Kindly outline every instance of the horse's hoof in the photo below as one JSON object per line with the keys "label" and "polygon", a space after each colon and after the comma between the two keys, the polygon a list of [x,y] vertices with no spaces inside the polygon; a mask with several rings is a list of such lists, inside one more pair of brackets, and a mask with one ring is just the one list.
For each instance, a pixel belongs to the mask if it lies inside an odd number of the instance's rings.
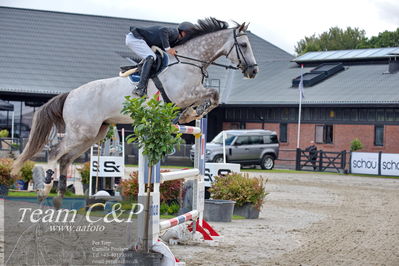
{"label": "horse's hoof", "polygon": [[62,204],[62,202],[63,198],[59,196],[57,196],[53,198],[53,205],[56,210],[59,210],[61,208]]}

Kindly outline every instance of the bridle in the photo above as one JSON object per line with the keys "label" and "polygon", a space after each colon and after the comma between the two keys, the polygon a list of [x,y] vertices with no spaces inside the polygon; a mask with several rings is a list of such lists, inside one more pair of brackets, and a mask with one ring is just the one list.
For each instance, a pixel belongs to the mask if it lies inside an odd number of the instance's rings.
{"label": "bridle", "polygon": [[[233,46],[231,47],[229,51],[226,55],[227,58],[232,51],[234,47],[237,54],[237,57],[239,62],[236,69],[240,68],[241,67],[243,62],[242,61],[243,60],[245,64],[242,70],[242,74],[243,73],[250,67],[254,67],[258,65],[256,64],[248,65],[248,63],[237,40],[237,34],[235,30],[233,30],[234,42]],[[243,33],[243,34],[238,35],[240,36],[247,35]],[[241,59],[242,57],[242,60]]]}
{"label": "bridle", "polygon": [[[219,67],[223,67],[226,69],[232,69],[237,70],[244,66],[242,70],[243,74],[249,67],[253,67],[258,65],[256,64],[248,65],[248,63],[237,40],[237,36],[235,28],[233,31],[234,41],[234,43],[227,54],[226,55],[226,59],[235,47],[236,54],[239,62],[238,62],[237,66],[221,64],[213,62],[214,61],[206,61],[190,57],[179,55],[175,55],[175,57],[177,61],[168,65],[170,66],[181,63],[184,64],[192,65],[196,67],[200,68],[203,76],[203,78],[208,78],[208,74],[206,70],[204,69],[209,65],[214,65]],[[197,62],[204,63],[201,65],[197,65],[193,63],[189,62],[183,62],[178,59],[182,58]],[[244,34],[239,35],[242,36],[246,34]],[[244,61],[245,65],[242,65]]]}

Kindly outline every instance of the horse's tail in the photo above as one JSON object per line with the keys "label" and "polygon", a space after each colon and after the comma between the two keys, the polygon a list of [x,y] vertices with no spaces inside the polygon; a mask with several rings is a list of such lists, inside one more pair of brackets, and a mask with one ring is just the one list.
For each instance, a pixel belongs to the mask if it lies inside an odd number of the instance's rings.
{"label": "horse's tail", "polygon": [[63,109],[65,101],[69,93],[63,93],[53,98],[39,109],[35,112],[32,123],[32,127],[30,133],[28,142],[23,151],[14,163],[13,166],[12,174],[16,175],[22,167],[23,163],[32,157],[37,153],[42,150],[45,145],[49,140],[49,136],[54,125],[58,131],[63,131],[65,127],[65,123],[63,117]]}

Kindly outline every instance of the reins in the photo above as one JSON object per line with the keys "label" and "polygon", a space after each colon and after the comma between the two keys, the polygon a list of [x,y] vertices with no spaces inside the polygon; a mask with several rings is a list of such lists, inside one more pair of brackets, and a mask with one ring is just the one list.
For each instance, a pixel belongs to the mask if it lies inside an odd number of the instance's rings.
{"label": "reins", "polygon": [[[250,67],[257,66],[257,64],[249,65],[248,64],[246,59],[241,49],[237,40],[237,35],[235,30],[233,30],[234,38],[234,43],[227,54],[226,55],[227,58],[233,49],[234,48],[235,48],[237,55],[237,56],[239,63],[237,66],[223,64],[212,62],[214,61],[206,61],[186,56],[176,54],[175,57],[177,61],[173,63],[169,64],[169,66],[172,66],[180,63],[182,64],[186,64],[194,66],[200,68],[203,78],[208,78],[208,74],[206,70],[205,71],[205,66],[212,65],[213,65],[227,69],[231,69],[236,70],[240,69],[240,65],[242,65],[242,60],[243,60],[245,64],[245,68],[241,71],[244,72]],[[180,58],[186,59],[197,62],[204,64],[202,65],[198,65],[190,62],[186,62],[180,61],[179,57]]]}

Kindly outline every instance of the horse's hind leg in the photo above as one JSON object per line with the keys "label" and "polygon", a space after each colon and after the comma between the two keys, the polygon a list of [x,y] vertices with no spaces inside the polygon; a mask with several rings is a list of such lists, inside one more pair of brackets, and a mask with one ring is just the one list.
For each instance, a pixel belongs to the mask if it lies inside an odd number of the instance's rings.
{"label": "horse's hind leg", "polygon": [[[58,184],[58,196],[53,199],[54,206],[57,210],[61,207],[64,196],[66,191],[67,185],[67,171],[69,167],[73,162],[76,159],[84,152],[89,149],[91,145],[104,138],[108,130],[108,125],[103,124],[99,129],[97,135],[91,138],[86,137],[77,139],[75,133],[74,143],[69,145],[66,149],[68,152],[61,156],[58,161],[60,166],[60,174]],[[65,142],[68,143],[68,141]]]}

